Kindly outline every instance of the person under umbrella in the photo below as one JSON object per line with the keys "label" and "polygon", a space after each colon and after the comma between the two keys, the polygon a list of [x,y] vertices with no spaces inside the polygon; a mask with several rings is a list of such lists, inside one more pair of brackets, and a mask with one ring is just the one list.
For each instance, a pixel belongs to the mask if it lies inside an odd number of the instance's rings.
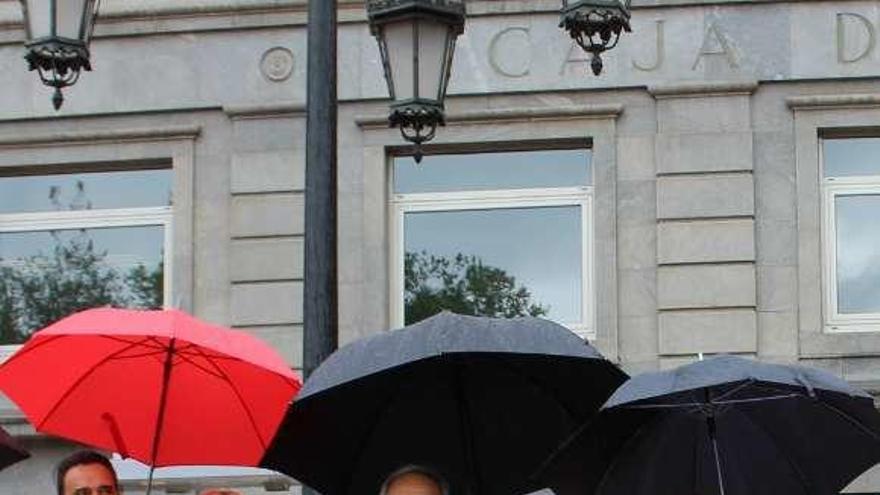
{"label": "person under umbrella", "polygon": [[378,495],[450,495],[448,484],[444,478],[434,471],[422,466],[408,465],[397,470],[388,476],[383,483]]}
{"label": "person under umbrella", "polygon": [[56,468],[56,487],[57,495],[120,495],[121,491],[117,474],[109,458],[98,452],[90,450],[84,450],[72,453],[60,461]]}
{"label": "person under umbrella", "polygon": [[283,472],[326,495],[378,494],[385,479],[408,465],[422,466],[436,473],[456,494],[503,495],[528,491],[527,477],[542,459],[579,424],[594,414],[600,405],[627,376],[576,335],[560,325],[537,318],[498,319],[464,316],[445,312],[413,325],[362,339],[334,352],[306,381],[260,465]]}
{"label": "person under umbrella", "polygon": [[151,311],[97,308],[75,313],[37,332],[0,367],[0,389],[19,406],[36,430],[130,457],[150,465],[148,493],[152,486],[153,468],[174,465],[222,465],[255,466],[264,453],[288,405],[302,385],[278,352],[248,333],[211,325],[175,309]]}
{"label": "person under umbrella", "polygon": [[564,444],[536,477],[558,495],[780,495],[817,495],[837,493],[860,474],[880,461],[880,417],[870,396],[831,374],[807,367],[775,365],[731,356],[720,356],[670,370],[636,376],[619,388],[602,408],[597,418]]}

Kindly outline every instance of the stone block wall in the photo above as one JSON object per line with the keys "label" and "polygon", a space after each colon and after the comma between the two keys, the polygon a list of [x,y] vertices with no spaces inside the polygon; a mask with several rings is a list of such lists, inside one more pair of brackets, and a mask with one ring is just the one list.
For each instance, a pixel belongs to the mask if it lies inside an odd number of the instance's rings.
{"label": "stone block wall", "polygon": [[657,209],[657,308],[659,351],[661,359],[720,352],[753,354],[757,352],[755,210],[752,147],[751,94],[756,86],[747,84],[651,87],[657,103],[656,165]]}
{"label": "stone block wall", "polygon": [[263,115],[245,108],[230,112],[233,139],[229,145],[230,161],[230,253],[228,263],[230,278],[230,326],[254,333],[278,349],[294,367],[299,368],[302,362],[302,323],[303,265],[305,137],[304,118],[301,111],[280,115]]}

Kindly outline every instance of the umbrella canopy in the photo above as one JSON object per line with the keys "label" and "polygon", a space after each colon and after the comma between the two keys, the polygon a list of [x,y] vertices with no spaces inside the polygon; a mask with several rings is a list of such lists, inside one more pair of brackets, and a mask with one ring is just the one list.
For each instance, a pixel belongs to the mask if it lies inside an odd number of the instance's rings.
{"label": "umbrella canopy", "polygon": [[283,359],[265,343],[246,333],[204,323],[178,310],[144,311],[102,308],[83,311],[61,320],[34,334],[26,344],[0,367],[0,388],[18,405],[37,430],[115,452],[155,466],[207,464],[255,466],[279,425],[287,405],[300,387],[300,383]]}
{"label": "umbrella canopy", "polygon": [[600,404],[625,380],[625,374],[572,332],[554,323],[535,318],[493,319],[442,313],[414,325],[363,339],[334,352],[307,380],[265,457],[262,466],[287,473],[326,495],[377,494],[384,477],[403,466],[413,464],[429,467],[446,477],[454,492],[487,495],[518,493],[528,490],[527,477],[542,459],[582,421],[596,413]]}
{"label": "umbrella canopy", "polygon": [[0,470],[4,469],[9,466],[27,458],[31,456],[18,445],[14,438],[9,435],[6,431],[0,428]]}
{"label": "umbrella canopy", "polygon": [[684,495],[768,495],[791,494],[816,495],[837,493],[862,472],[880,461],[880,418],[871,397],[826,372],[803,367],[774,365],[730,356],[721,356],[667,371],[636,376],[619,388],[604,406],[594,422],[564,445],[539,477],[559,495]]}

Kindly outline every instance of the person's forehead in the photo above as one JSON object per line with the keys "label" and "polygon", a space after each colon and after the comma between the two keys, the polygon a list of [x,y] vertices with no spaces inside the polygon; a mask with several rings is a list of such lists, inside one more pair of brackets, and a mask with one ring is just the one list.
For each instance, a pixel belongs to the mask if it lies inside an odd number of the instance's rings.
{"label": "person's forehead", "polygon": [[389,485],[388,490],[388,495],[439,495],[442,490],[439,483],[433,477],[423,473],[412,471],[396,476]]}
{"label": "person's forehead", "polygon": [[91,463],[87,464],[82,464],[71,467],[67,472],[64,479],[65,484],[87,484],[91,483],[110,484],[114,484],[115,478],[113,472],[105,466],[99,463]]}

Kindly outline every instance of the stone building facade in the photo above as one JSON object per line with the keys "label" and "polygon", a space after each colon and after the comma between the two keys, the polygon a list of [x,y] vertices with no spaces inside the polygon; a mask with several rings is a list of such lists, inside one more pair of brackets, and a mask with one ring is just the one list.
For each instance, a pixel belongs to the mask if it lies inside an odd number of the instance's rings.
{"label": "stone building facade", "polygon": [[[605,72],[598,78],[589,73],[589,60],[557,26],[559,2],[552,0],[470,0],[466,30],[458,44],[447,103],[447,123],[429,147],[424,167],[413,167],[398,132],[386,126],[387,96],[376,46],[367,29],[362,1],[339,1],[339,314],[341,343],[404,323],[403,267],[405,252],[428,252],[433,242],[472,247],[526,282],[535,278],[532,294],[559,319],[594,342],[604,354],[632,373],[670,367],[713,353],[732,353],[823,368],[873,392],[880,392],[880,104],[880,6],[870,1],[635,0],[632,31],[605,58]],[[173,200],[118,207],[149,209],[115,217],[71,214],[60,227],[37,227],[0,197],[0,258],[25,255],[3,251],[3,235],[63,228],[144,226],[157,228],[153,250],[165,267],[164,301],[212,321],[251,331],[275,345],[294,367],[300,367],[305,127],[306,6],[303,0],[104,0],[93,46],[93,72],[84,73],[59,112],[51,110],[50,93],[24,65],[19,2],[0,0],[0,181],[75,173],[158,171]],[[35,458],[0,473],[0,494],[51,491],[50,465],[71,446],[35,434],[11,404],[5,403],[1,421],[36,453]],[[210,480],[247,489],[249,493],[299,490],[285,479],[265,472]],[[190,493],[207,481],[185,476],[159,482],[166,493]],[[446,167],[454,172],[440,189],[430,189],[431,172]],[[876,491],[880,483],[870,473],[852,485],[854,491]],[[117,193],[138,189],[138,182],[121,180]],[[541,170],[561,163],[549,180]],[[493,167],[510,162],[516,173]]]}

